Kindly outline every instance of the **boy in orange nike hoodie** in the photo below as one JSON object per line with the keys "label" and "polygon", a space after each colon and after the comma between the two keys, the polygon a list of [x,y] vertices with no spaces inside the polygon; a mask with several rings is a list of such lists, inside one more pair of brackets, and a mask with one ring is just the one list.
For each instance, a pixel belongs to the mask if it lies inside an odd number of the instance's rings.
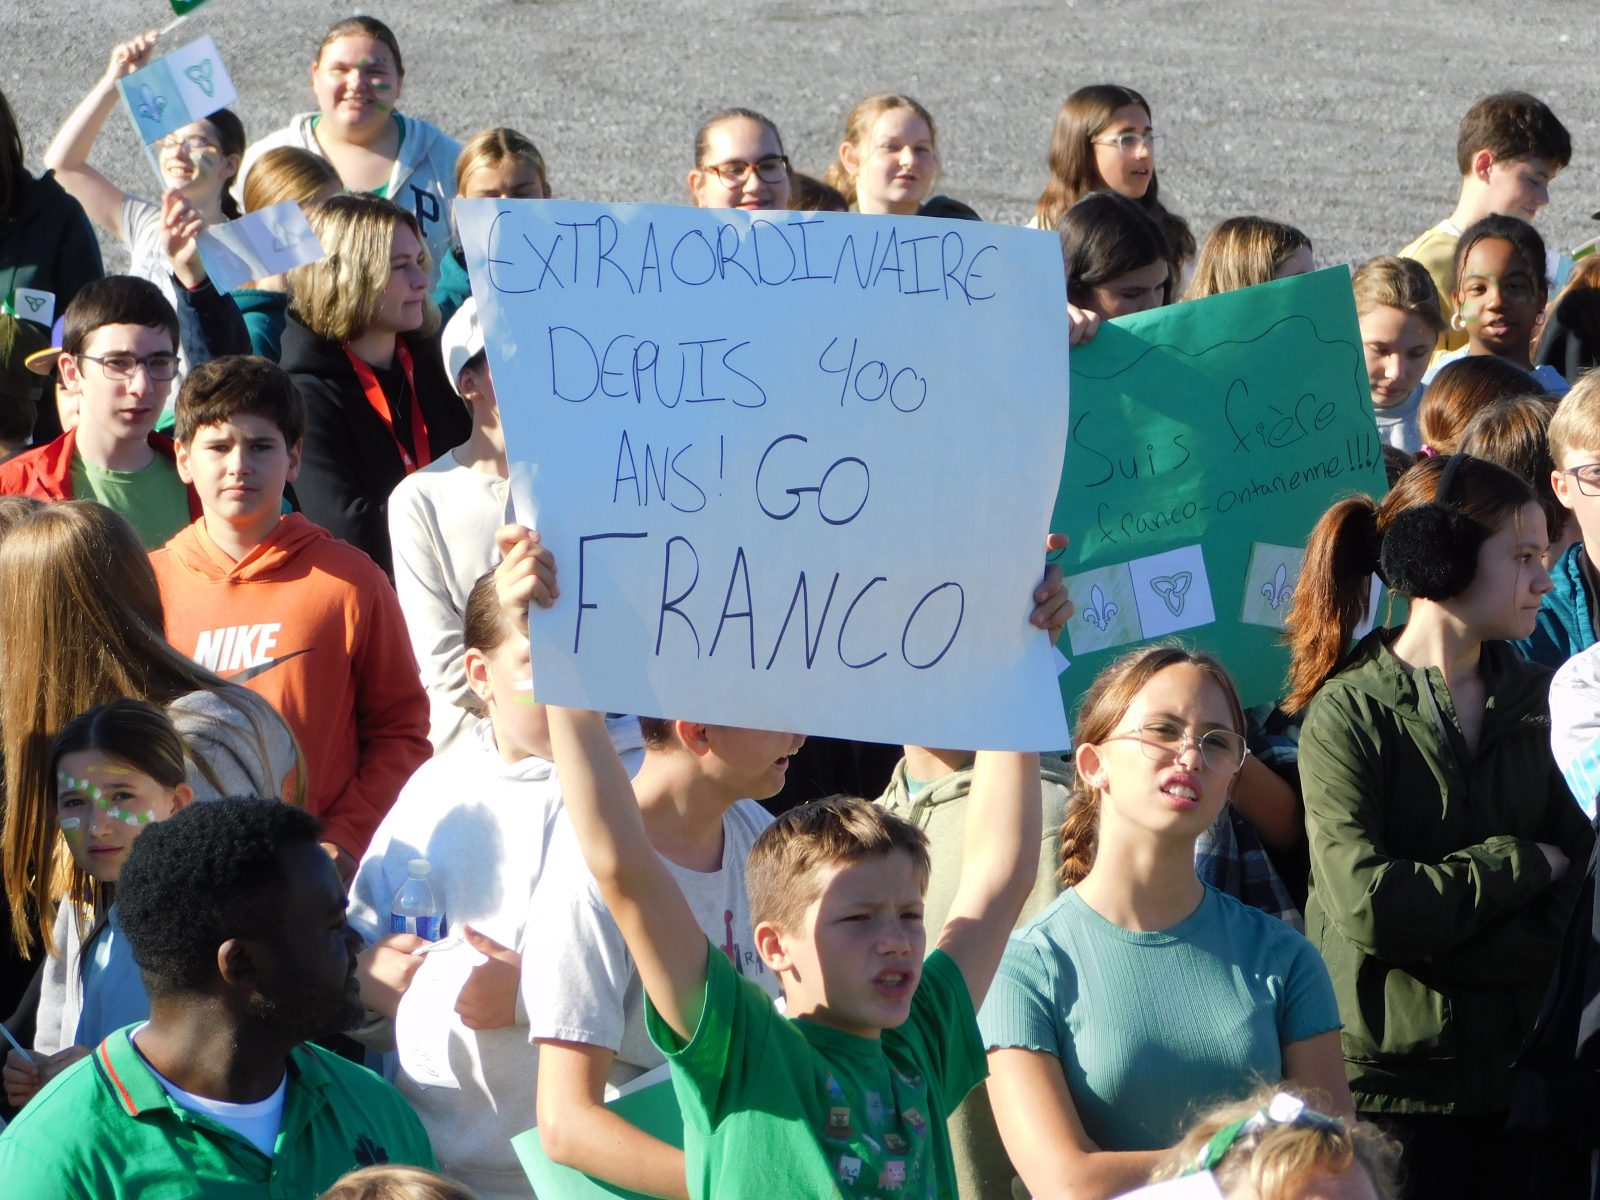
{"label": "boy in orange nike hoodie", "polygon": [[257,692],[273,704],[299,739],[307,767],[307,807],[323,823],[323,844],[348,884],[374,830],[414,770],[430,756],[428,705],[396,595],[386,576],[367,556],[296,513],[282,515],[283,489],[298,471],[307,411],[289,375],[265,358],[221,357],[192,370],[182,385],[175,412],[177,470],[199,496],[203,515],[150,555],[165,606],[167,639],[203,665]]}

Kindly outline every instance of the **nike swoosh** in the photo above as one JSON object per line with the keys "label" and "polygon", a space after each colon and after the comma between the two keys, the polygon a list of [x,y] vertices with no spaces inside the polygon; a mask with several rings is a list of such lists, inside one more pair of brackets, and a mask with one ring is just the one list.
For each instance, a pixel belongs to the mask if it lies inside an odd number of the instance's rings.
{"label": "nike swoosh", "polygon": [[231,675],[222,676],[229,681],[236,683],[244,683],[289,660],[309,652],[311,647],[286,654],[276,658],[239,671]]}

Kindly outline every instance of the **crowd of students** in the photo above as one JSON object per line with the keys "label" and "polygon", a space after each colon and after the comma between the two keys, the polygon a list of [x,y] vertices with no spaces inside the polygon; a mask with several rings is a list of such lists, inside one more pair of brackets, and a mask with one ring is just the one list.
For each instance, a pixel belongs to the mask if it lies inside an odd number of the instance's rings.
{"label": "crowd of students", "polygon": [[[510,1139],[537,1124],[545,1155],[616,1187],[658,1197],[1113,1197],[1200,1172],[1224,1195],[1255,1200],[1600,1194],[1587,1041],[1595,810],[1600,776],[1600,257],[1551,256],[1532,224],[1573,147],[1550,108],[1523,92],[1483,97],[1461,122],[1456,208],[1404,250],[1352,266],[1352,292],[1391,490],[1339,500],[1311,530],[1287,621],[1291,660],[1280,703],[1244,709],[1226,663],[1178,644],[1142,645],[1102,672],[1077,709],[1071,756],[813,742],[797,733],[545,708],[528,693],[528,607],[563,605],[557,564],[536,533],[510,523],[507,444],[451,207],[454,197],[549,198],[552,172],[524,133],[490,127],[462,144],[398,108],[406,78],[398,40],[374,17],[350,17],[327,31],[310,70],[317,109],[253,143],[226,109],[158,141],[159,199],[124,191],[89,164],[121,79],[155,58],[156,33],[122,44],[30,175],[10,108],[0,108],[0,291],[50,292],[59,321],[45,329],[9,303],[0,327],[0,748],[4,755],[3,867],[11,965],[0,1181],[16,1196],[288,1195],[346,1200],[496,1200],[533,1194]],[[1058,232],[1074,345],[1111,320],[1311,271],[1312,239],[1286,222],[1240,215],[1196,236],[1158,197],[1161,133],[1142,94],[1106,83],[1078,89],[1060,108],[1032,226]],[[694,205],[980,219],[941,194],[935,118],[912,98],[882,92],[846,115],[837,157],[814,177],[796,170],[771,119],[743,107],[716,112],[699,131],[683,198]],[[196,249],[201,229],[288,199],[303,205],[326,257],[221,294]],[[685,1122],[681,1149],[630,1124],[605,1101],[665,1069]],[[1028,599],[1038,637],[1058,638],[1073,607],[1053,565]],[[453,990],[417,982],[463,944],[474,956]],[[1375,574],[1398,601],[1398,622],[1365,634]],[[423,878],[443,928],[396,927]],[[105,276],[91,223],[125,245],[129,273]],[[406,1048],[406,1022],[436,1027],[432,1067]]]}

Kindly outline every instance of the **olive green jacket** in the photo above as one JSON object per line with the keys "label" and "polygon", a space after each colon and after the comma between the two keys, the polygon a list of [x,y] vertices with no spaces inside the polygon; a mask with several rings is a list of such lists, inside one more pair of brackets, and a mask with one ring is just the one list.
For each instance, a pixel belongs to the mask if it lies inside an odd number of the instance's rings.
{"label": "olive green jacket", "polygon": [[[1344,1023],[1343,1051],[1358,1109],[1371,1112],[1490,1114],[1505,1110],[1509,1101],[1510,1063],[1537,1014],[1594,836],[1550,755],[1547,694],[1551,672],[1524,660],[1507,643],[1485,643],[1481,656],[1487,699],[1477,753],[1468,753],[1444,679],[1436,668],[1411,670],[1388,649],[1394,631],[1377,630],[1362,641],[1309,705],[1299,744],[1312,867],[1305,931],[1326,959]],[[1537,841],[1559,845],[1574,865],[1556,884]]]}

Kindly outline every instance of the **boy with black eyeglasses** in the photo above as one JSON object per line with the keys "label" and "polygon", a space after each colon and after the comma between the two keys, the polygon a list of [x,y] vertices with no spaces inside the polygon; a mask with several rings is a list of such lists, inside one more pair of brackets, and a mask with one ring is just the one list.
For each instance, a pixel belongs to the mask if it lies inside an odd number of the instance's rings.
{"label": "boy with black eyeglasses", "polygon": [[[1573,515],[1582,536],[1567,548],[1550,572],[1554,589],[1544,595],[1532,636],[1516,644],[1528,658],[1552,668],[1559,668],[1571,657],[1600,642],[1600,498],[1600,371],[1585,375],[1564,395],[1549,425],[1547,436],[1554,469],[1551,478],[1556,498]],[[1550,535],[1553,541],[1560,531],[1552,529]]]}
{"label": "boy with black eyeglasses", "polygon": [[131,276],[110,276],[82,287],[66,311],[59,360],[61,386],[78,395],[78,423],[54,440],[0,464],[0,494],[26,494],[48,501],[81,499],[97,501],[128,519],[148,549],[158,548],[200,514],[198,499],[177,475],[173,441],[153,431],[178,370],[178,322],[174,310],[153,283]]}

